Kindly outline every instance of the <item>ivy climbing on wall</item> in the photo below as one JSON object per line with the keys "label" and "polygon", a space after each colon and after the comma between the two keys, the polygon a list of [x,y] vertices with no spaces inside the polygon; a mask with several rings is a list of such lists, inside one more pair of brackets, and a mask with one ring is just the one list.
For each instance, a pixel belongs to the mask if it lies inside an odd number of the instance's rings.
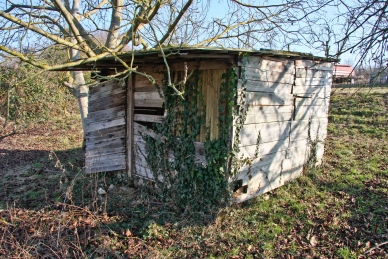
{"label": "ivy climbing on wall", "polygon": [[[154,188],[164,201],[173,203],[182,210],[199,211],[205,211],[224,206],[230,203],[232,186],[230,184],[236,164],[239,140],[238,135],[246,115],[244,103],[240,100],[246,99],[237,90],[238,77],[235,68],[230,68],[222,76],[222,81],[220,88],[218,127],[219,131],[218,138],[211,140],[208,127],[206,127],[206,110],[203,99],[202,90],[201,71],[194,71],[185,83],[179,85],[182,96],[176,95],[172,88],[167,86],[161,88],[165,97],[166,118],[164,123],[153,126],[154,130],[160,137],[143,136],[146,142],[147,156],[147,162],[154,175]],[[195,156],[195,143],[203,129],[207,130],[205,146],[206,162],[196,161]],[[178,82],[182,79],[183,73],[175,76]]]}

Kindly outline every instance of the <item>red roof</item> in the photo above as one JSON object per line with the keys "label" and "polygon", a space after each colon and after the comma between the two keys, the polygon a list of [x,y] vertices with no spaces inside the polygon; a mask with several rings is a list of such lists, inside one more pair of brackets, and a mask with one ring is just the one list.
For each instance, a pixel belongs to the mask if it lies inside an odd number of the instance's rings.
{"label": "red roof", "polygon": [[354,68],[349,65],[335,65],[334,68],[334,76],[337,77],[355,77],[356,75]]}

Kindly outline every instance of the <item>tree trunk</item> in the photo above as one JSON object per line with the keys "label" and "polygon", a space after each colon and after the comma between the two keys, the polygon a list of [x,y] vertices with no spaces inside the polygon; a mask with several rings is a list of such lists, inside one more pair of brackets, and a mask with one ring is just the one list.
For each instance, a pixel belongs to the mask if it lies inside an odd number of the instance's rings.
{"label": "tree trunk", "polygon": [[[86,129],[86,119],[88,115],[88,98],[89,88],[86,86],[85,81],[84,75],[82,71],[74,71],[72,72],[73,82],[72,81],[71,84],[74,91],[74,93],[78,101],[80,113],[81,116],[84,135],[84,139],[85,139]],[[71,60],[75,60],[79,58],[79,51],[71,48],[70,52],[70,56]],[[72,40],[75,41],[75,39]]]}

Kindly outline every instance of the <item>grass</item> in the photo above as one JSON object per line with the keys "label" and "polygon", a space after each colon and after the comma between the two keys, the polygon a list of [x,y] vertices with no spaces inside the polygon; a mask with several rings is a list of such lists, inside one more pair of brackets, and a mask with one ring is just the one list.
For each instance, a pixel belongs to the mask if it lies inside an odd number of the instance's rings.
{"label": "grass", "polygon": [[[26,258],[40,257],[61,258],[233,258],[388,258],[388,141],[386,137],[388,129],[388,91],[383,89],[377,92],[346,90],[336,89],[332,95],[324,167],[306,170],[301,177],[276,190],[241,204],[220,210],[214,215],[192,214],[179,212],[170,204],[163,204],[153,199],[143,191],[123,186],[122,179],[110,174],[90,177],[78,173],[82,165],[81,153],[76,128],[69,127],[64,118],[58,119],[61,123],[48,129],[61,135],[62,140],[51,142],[55,135],[36,134],[35,138],[40,140],[42,145],[59,150],[54,153],[42,152],[22,165],[7,162],[8,170],[19,170],[20,176],[12,178],[8,173],[10,183],[15,190],[21,186],[29,186],[23,193],[10,189],[1,197],[3,209],[0,213],[0,254]],[[100,186],[106,190],[112,184],[112,188],[105,199],[95,194]],[[11,143],[16,135],[4,139]],[[31,141],[31,147],[37,146]],[[23,134],[18,141],[23,141]],[[63,195],[69,190],[68,196]]]}

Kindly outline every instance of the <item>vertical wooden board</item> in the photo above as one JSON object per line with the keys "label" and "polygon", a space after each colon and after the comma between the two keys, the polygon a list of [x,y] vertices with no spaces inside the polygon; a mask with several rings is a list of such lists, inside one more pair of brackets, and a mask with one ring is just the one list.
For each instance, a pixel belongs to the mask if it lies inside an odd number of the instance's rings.
{"label": "vertical wooden board", "polygon": [[318,166],[322,164],[324,159],[325,143],[323,142],[318,142],[317,144],[316,142],[315,151],[315,157],[316,161],[315,166]]}
{"label": "vertical wooden board", "polygon": [[131,177],[133,174],[134,156],[133,153],[133,148],[134,126],[134,84],[136,76],[128,78],[127,83],[126,106],[127,104],[126,111],[126,159],[127,171],[128,177]]}
{"label": "vertical wooden board", "polygon": [[[223,70],[217,70],[204,70],[202,73],[202,85],[203,97],[206,109],[206,126],[210,128],[210,139],[213,140],[218,138],[219,128],[218,129],[219,109],[220,92],[220,88],[222,81],[222,75],[227,70],[221,69]],[[204,143],[206,140],[206,133],[204,127],[201,131],[201,135],[199,141]]]}

